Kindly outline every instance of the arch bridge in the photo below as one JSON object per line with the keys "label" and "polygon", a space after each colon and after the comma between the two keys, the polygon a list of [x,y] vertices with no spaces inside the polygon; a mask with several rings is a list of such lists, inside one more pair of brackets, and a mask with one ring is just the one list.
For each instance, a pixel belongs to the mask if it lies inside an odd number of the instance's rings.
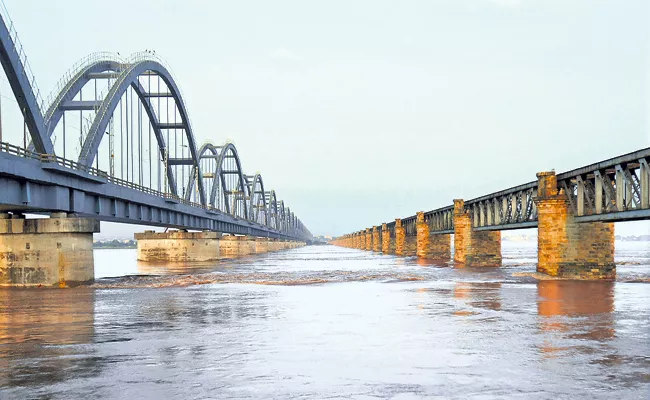
{"label": "arch bridge", "polygon": [[307,240],[312,237],[301,221],[278,200],[274,191],[266,191],[261,174],[245,175],[236,146],[228,142],[218,145],[208,142],[198,146],[183,95],[168,66],[152,52],[141,52],[126,58],[108,53],[94,53],[75,64],[63,77],[46,101],[42,101],[11,20],[3,13],[0,23],[1,62],[23,116],[26,128],[26,146],[3,142],[0,164],[1,183],[11,189],[0,194],[1,207],[5,210],[67,212],[108,220],[183,228],[216,230],[228,233],[245,233]]}
{"label": "arch bridge", "polygon": [[[246,174],[237,147],[230,141],[198,143],[184,96],[169,66],[152,51],[140,52],[127,57],[106,53],[95,53],[79,61],[65,74],[44,102],[13,24],[4,8],[0,6],[0,60],[24,123],[23,137],[0,130],[0,214],[2,219],[19,219],[23,213],[67,214],[95,220],[252,236],[291,241],[309,242],[313,237],[302,222],[268,186],[260,173]],[[202,136],[216,136],[212,132]]]}

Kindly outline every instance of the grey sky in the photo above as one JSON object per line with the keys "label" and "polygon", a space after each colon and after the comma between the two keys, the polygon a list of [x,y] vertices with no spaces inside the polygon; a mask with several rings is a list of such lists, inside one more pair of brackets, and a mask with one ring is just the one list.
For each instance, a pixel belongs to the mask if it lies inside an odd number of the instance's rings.
{"label": "grey sky", "polygon": [[[4,0],[18,29],[41,88],[47,93],[74,62],[89,53],[102,50],[125,54],[150,48],[169,62],[186,97],[198,142],[234,140],[247,173],[261,171],[266,181],[315,234],[340,234],[452,203],[453,197],[467,199],[536,179],[535,172],[554,168],[561,171],[649,146],[648,97],[650,3],[646,0],[482,0],[394,1],[374,0],[282,1],[114,0],[110,2],[88,1]],[[636,225],[647,231],[648,224]]]}

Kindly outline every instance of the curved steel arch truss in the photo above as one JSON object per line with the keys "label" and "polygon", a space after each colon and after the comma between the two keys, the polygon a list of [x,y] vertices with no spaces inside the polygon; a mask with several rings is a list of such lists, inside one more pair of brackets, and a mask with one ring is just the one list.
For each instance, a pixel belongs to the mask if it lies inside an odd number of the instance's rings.
{"label": "curved steel arch truss", "polygon": [[[274,190],[266,192],[261,174],[245,175],[237,149],[231,142],[218,147],[208,143],[198,148],[185,103],[179,89],[168,68],[150,53],[139,53],[129,59],[104,53],[88,57],[64,77],[47,108],[39,101],[40,97],[22,51],[17,51],[15,30],[5,22],[6,15],[0,15],[0,61],[9,81],[31,136],[29,149],[37,153],[55,155],[55,131],[62,125],[65,133],[66,111],[80,112],[79,143],[76,165],[87,168],[98,162],[100,145],[110,133],[113,119],[127,93],[131,93],[131,106],[137,101],[149,121],[150,134],[149,141],[152,147],[152,133],[155,140],[156,161],[165,164],[165,194],[169,188],[171,197],[197,204],[206,209],[215,209],[271,228],[286,234],[311,238],[310,233],[276,195]],[[161,118],[160,97],[173,100],[174,116],[179,115],[180,121]],[[83,90],[94,83],[95,95],[90,99],[82,98]],[[83,112],[92,114],[85,130],[82,122]],[[178,174],[178,169],[185,171],[184,166],[190,169],[186,180]],[[151,83],[152,76],[158,83],[158,90],[153,90]],[[181,149],[179,150],[177,131],[181,131]],[[170,130],[174,131],[173,150],[170,138]],[[56,156],[66,158],[64,139],[63,153]],[[148,150],[150,159],[154,150],[151,146]],[[125,182],[131,187],[139,187],[131,182]],[[98,96],[98,85],[103,90]],[[165,91],[160,90],[161,81]],[[157,108],[152,99],[157,99]],[[142,145],[137,147],[142,153]]]}

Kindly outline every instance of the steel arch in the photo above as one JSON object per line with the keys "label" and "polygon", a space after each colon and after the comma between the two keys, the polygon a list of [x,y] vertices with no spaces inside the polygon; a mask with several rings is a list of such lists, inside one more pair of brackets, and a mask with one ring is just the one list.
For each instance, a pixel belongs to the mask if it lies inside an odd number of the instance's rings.
{"label": "steel arch", "polygon": [[10,28],[7,26],[4,15],[0,19],[0,62],[4,70],[24,119],[30,133],[31,138],[37,152],[44,154],[53,154],[54,150],[52,142],[48,136],[44,134],[44,121],[38,98],[38,93],[35,94],[26,68],[17,49],[12,33],[17,37],[12,23]]}
{"label": "steel arch", "polygon": [[[91,126],[80,153],[78,162],[83,165],[90,165],[96,156],[105,131],[110,120],[122,97],[129,87],[139,86],[139,76],[147,72],[152,72],[159,76],[165,83],[171,94],[180,113],[193,165],[199,165],[198,152],[186,109],[179,90],[170,73],[163,65],[156,61],[146,60],[132,64],[120,74],[103,101]],[[206,206],[206,201],[200,166],[198,166],[199,175],[197,179],[201,204]],[[143,104],[149,115],[155,114],[151,108],[151,103],[145,98]],[[138,98],[143,102],[143,96],[139,93]],[[174,184],[173,191],[177,190]]]}
{"label": "steel arch", "polygon": [[[237,174],[239,178],[239,185],[244,194],[246,189],[245,184],[244,176],[239,157],[235,146],[231,143],[227,143],[220,148],[219,154],[216,163],[217,169],[214,175],[220,177],[224,196],[227,191],[225,176],[225,172],[223,170],[223,164],[226,154],[230,151],[235,160],[237,169]],[[216,185],[213,185],[210,197],[210,204],[214,206],[216,199],[217,192]],[[249,212],[245,199],[243,203],[244,207],[244,214],[246,219],[249,219]],[[230,205],[228,201],[225,201],[226,213],[233,214],[230,209]]]}
{"label": "steel arch", "polygon": [[[119,73],[130,64],[106,58],[107,59],[97,59],[83,66],[64,84],[62,89],[54,98],[45,115],[46,119],[45,128],[46,135],[50,138],[65,112],[61,106],[67,102],[75,98],[80,92],[84,86],[92,80],[91,74],[110,71]],[[146,92],[138,80],[130,85],[144,106],[144,109],[151,123],[153,132],[156,139],[161,157],[165,157],[167,146],[161,129],[160,129],[158,116],[156,114],[149,98],[145,96]],[[173,169],[167,168],[167,177],[172,194],[176,195],[177,191],[176,178]],[[30,150],[34,146],[30,144]]]}
{"label": "steel arch", "polygon": [[[253,178],[250,190],[249,189],[250,203],[249,209],[254,213],[254,217],[250,218],[256,222],[259,214],[259,199],[263,200],[262,201],[262,207],[264,210],[264,225],[269,225],[269,221],[267,209],[267,204],[262,176],[258,172]],[[254,199],[256,194],[262,194],[258,198],[258,204],[255,204]]]}

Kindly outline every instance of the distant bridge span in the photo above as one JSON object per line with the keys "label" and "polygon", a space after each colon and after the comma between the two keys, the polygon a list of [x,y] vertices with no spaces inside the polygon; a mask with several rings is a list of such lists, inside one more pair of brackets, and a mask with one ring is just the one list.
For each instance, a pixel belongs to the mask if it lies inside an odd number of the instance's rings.
{"label": "distant bridge span", "polygon": [[650,147],[556,175],[554,171],[537,173],[538,180],[466,201],[458,199],[451,205],[381,224],[334,239],[332,243],[343,246],[394,254],[449,261],[451,249],[451,234],[453,234],[454,262],[471,266],[501,266],[501,230],[538,228],[538,272],[563,278],[594,279],[614,279],[616,271],[614,260],[614,222],[650,219]]}

